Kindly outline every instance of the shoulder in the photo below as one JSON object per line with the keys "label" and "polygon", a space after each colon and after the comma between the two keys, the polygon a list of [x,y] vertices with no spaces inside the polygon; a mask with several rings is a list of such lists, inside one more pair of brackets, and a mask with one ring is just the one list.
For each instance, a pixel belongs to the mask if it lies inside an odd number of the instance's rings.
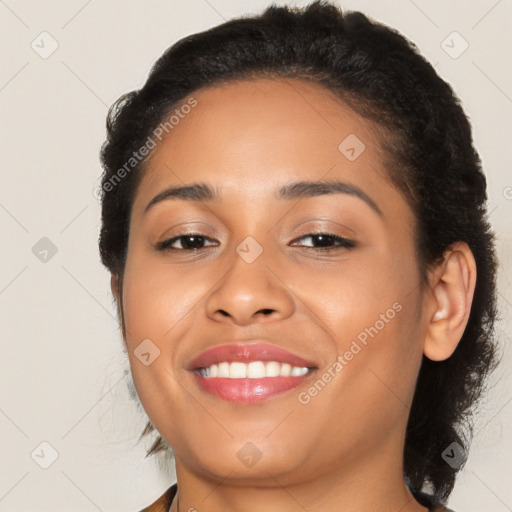
{"label": "shoulder", "polygon": [[140,511],[141,512],[168,512],[170,506],[177,491],[177,482],[171,486],[155,501]]}

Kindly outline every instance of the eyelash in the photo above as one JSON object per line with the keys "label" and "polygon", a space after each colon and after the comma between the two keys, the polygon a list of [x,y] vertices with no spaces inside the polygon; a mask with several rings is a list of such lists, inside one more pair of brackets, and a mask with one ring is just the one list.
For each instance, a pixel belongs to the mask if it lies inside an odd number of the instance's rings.
{"label": "eyelash", "polygon": [[[330,252],[342,249],[350,249],[355,247],[356,245],[353,241],[333,234],[321,232],[319,233],[309,233],[294,240],[299,240],[310,237],[320,237],[318,236],[333,238],[335,243],[339,243],[333,247],[335,248],[317,247],[309,247],[319,252]],[[187,234],[182,234],[161,242],[156,245],[156,249],[160,251],[177,251],[196,252],[202,249],[177,249],[170,247],[176,241],[183,238],[187,238],[198,237],[207,240],[211,240],[207,237],[206,237],[200,233],[185,233]]]}

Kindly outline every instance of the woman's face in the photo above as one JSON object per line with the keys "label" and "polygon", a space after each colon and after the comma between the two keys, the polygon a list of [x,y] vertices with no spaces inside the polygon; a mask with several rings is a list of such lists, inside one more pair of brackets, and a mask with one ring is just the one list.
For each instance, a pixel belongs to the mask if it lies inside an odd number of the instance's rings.
{"label": "woman's face", "polygon": [[[175,451],[179,470],[244,483],[273,476],[283,484],[367,464],[384,465],[401,458],[404,434],[422,354],[425,325],[420,314],[422,299],[413,237],[414,217],[402,195],[392,186],[386,172],[373,125],[350,110],[319,85],[296,80],[278,81],[262,79],[203,89],[192,94],[198,104],[185,112],[154,151],[133,203],[122,295],[131,368],[138,395],[153,424]],[[240,363],[246,355],[253,372],[267,366],[280,373],[285,356],[247,350],[261,342],[285,350],[316,367],[303,376],[253,378],[200,377],[192,363],[206,350],[223,345],[246,345],[237,362],[225,353],[219,356],[234,373],[250,367]],[[148,204],[167,188],[195,185],[211,188],[218,195],[210,200],[200,194],[176,195]],[[298,182],[321,182],[342,183],[328,193],[326,187],[291,186]],[[157,248],[159,243],[172,239],[165,251]],[[213,384],[214,391],[205,390],[201,384]]]}

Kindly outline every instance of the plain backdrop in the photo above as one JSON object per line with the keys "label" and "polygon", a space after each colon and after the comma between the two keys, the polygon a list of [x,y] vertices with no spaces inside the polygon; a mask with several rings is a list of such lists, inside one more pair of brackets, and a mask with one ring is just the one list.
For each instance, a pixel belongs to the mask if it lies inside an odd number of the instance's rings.
{"label": "plain backdrop", "polygon": [[[100,264],[97,245],[100,222],[100,205],[94,194],[101,172],[98,155],[104,137],[107,107],[123,93],[142,86],[151,66],[164,50],[183,36],[212,27],[234,16],[261,12],[270,2],[259,0],[150,0],[60,0],[46,1],[0,0],[0,83],[1,154],[0,218],[1,234],[0,299],[1,322],[0,393],[0,511],[47,512],[136,511],[153,501],[174,481],[174,472],[160,470],[155,459],[143,459],[151,440],[135,444],[146,421],[128,395],[120,336],[106,270]],[[510,162],[512,98],[511,49],[512,2],[508,0],[339,0],[343,9],[358,10],[397,29],[414,42],[445,80],[453,85],[473,126],[475,143],[483,162],[488,181],[490,219],[496,231],[501,266],[499,275],[501,319],[498,328],[504,361],[492,379],[493,388],[482,405],[471,453],[448,504],[457,512],[503,512],[512,510],[512,489],[510,485],[512,406],[512,358],[510,345],[512,242],[512,177]],[[308,2],[286,2],[291,5],[304,5]]]}

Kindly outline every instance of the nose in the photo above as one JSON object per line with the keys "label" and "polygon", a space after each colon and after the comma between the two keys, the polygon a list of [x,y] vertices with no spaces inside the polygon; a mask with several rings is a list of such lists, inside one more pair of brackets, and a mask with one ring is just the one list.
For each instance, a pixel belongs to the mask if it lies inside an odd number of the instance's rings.
{"label": "nose", "polygon": [[265,250],[254,262],[248,263],[237,254],[230,260],[231,266],[209,294],[206,300],[206,312],[209,318],[217,322],[226,323],[233,323],[239,326],[248,325],[254,323],[270,322],[285,319],[292,315],[295,307],[293,294],[276,268],[271,268],[265,256]]}

